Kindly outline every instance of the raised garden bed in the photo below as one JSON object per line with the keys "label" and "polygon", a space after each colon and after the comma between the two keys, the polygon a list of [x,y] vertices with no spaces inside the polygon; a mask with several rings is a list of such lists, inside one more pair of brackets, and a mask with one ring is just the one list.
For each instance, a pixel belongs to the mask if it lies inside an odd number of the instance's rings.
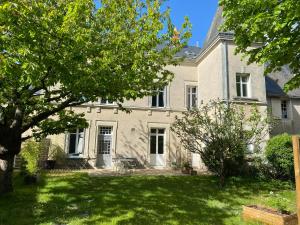
{"label": "raised garden bed", "polygon": [[243,216],[244,220],[254,220],[264,223],[262,224],[275,225],[296,225],[298,224],[297,220],[297,216],[296,214],[292,214],[288,212],[280,212],[276,210],[260,206],[253,205],[251,206],[244,206],[243,209]]}

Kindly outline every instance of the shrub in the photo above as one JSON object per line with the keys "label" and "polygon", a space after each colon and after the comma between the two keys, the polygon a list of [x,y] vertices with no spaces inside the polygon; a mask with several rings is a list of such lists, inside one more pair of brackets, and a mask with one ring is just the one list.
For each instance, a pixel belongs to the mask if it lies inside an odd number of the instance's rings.
{"label": "shrub", "polygon": [[21,153],[22,158],[25,160],[25,164],[26,172],[27,172],[31,175],[35,175],[39,171],[39,167],[38,163],[39,159],[42,149],[42,147],[40,143],[30,140],[25,143]]}
{"label": "shrub", "polygon": [[292,141],[291,136],[285,133],[285,134],[278,135],[271,138],[267,143],[266,149],[265,151],[265,155],[268,161],[271,165],[275,174],[276,177],[280,179],[289,179],[293,180],[294,178],[294,169],[293,152]]}
{"label": "shrub", "polygon": [[244,108],[232,103],[225,104],[221,101],[211,101],[209,104],[203,105],[198,109],[196,108],[192,110],[185,112],[181,118],[176,117],[175,122],[171,128],[174,133],[179,137],[183,146],[191,152],[200,154],[201,158],[208,169],[219,177],[219,184],[223,187],[226,177],[236,175],[241,175],[245,167],[246,161],[247,145],[253,145],[259,152],[259,145],[262,141],[268,132],[269,118],[266,114],[261,114],[256,106],[249,108],[249,113],[245,113]]}
{"label": "shrub", "polygon": [[249,176],[259,178],[266,180],[267,179],[276,179],[276,177],[274,175],[274,170],[271,165],[267,160],[265,156],[263,155],[258,155],[254,157],[253,156],[253,160],[250,164],[250,171]]}

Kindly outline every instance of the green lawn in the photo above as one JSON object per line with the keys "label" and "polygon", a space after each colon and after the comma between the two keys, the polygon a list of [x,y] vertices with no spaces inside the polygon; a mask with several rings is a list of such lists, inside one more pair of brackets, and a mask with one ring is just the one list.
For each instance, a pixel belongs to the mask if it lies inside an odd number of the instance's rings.
{"label": "green lawn", "polygon": [[93,178],[81,173],[71,174],[46,174],[38,186],[22,186],[20,179],[16,178],[16,189],[14,193],[0,198],[0,225],[65,224],[130,224],[137,225],[188,224],[214,225],[245,224],[241,218],[241,209],[243,204],[261,204],[272,206],[280,205],[289,210],[295,210],[295,195],[293,186],[288,183],[273,181],[260,181],[251,179],[231,178],[223,190],[218,189],[217,181],[214,177],[206,176],[180,176],[174,177],[156,176],[134,176]]}

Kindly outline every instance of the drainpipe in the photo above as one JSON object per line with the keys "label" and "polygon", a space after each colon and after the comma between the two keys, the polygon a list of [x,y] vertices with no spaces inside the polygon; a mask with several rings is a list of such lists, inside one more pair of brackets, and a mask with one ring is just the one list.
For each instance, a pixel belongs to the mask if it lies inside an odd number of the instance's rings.
{"label": "drainpipe", "polygon": [[222,64],[223,84],[223,97],[228,107],[229,105],[230,98],[229,85],[229,73],[228,50],[228,44],[225,40],[222,44]]}

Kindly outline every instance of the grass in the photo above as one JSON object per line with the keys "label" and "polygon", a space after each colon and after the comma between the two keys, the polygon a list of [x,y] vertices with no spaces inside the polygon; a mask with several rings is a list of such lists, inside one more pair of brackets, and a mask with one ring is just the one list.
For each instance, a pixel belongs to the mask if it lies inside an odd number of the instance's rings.
{"label": "grass", "polygon": [[226,187],[222,190],[218,189],[217,179],[210,176],[137,176],[111,177],[90,177],[83,173],[72,173],[68,174],[45,174],[38,186],[23,186],[20,178],[16,178],[15,185],[15,192],[0,198],[0,225],[63,224],[77,225],[108,224],[158,225],[171,224],[230,225],[258,224],[242,222],[241,215],[242,204],[261,204],[273,207],[282,207],[295,212],[295,194],[293,185],[285,182],[271,181],[263,181],[241,178],[233,178],[228,181]]}

